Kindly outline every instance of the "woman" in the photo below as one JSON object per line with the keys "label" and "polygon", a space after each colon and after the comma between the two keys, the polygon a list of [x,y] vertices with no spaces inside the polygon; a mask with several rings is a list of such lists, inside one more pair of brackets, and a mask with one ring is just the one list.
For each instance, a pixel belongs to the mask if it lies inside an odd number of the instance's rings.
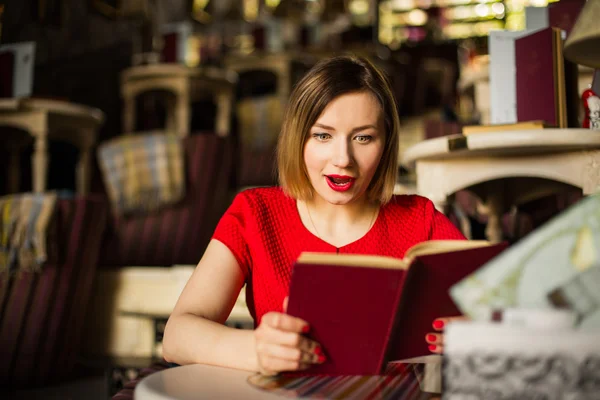
{"label": "woman", "polygon": [[[392,196],[397,168],[399,121],[394,97],[385,76],[367,60],[351,57],[337,57],[318,64],[301,79],[291,95],[278,143],[277,158],[280,187],[252,189],[238,194],[218,225],[207,249],[181,295],[167,324],[163,344],[163,352],[166,360],[180,364],[203,363],[276,374],[281,371],[305,369],[311,364],[325,361],[323,348],[301,334],[310,331],[310,322],[284,314],[293,261],[304,251],[375,254],[402,258],[407,249],[418,242],[433,239],[464,239],[461,233],[427,199],[417,196]],[[247,301],[257,327],[254,331],[233,329],[223,326],[245,282],[247,285]],[[441,351],[442,337],[433,333],[427,339],[435,352]]]}

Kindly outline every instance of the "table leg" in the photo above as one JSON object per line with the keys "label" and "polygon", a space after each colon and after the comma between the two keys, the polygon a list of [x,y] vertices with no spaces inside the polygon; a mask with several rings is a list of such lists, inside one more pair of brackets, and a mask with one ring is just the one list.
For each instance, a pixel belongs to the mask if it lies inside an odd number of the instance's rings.
{"label": "table leg", "polygon": [[32,160],[33,182],[33,191],[37,193],[43,193],[46,189],[47,173],[49,157],[47,151],[47,139],[46,134],[35,136],[34,148],[34,152]]}
{"label": "table leg", "polygon": [[502,199],[501,195],[497,194],[493,194],[488,196],[486,203],[486,207],[487,211],[488,221],[485,232],[486,236],[488,240],[494,243],[500,242],[503,240],[502,217],[503,212],[502,207]]}
{"label": "table leg", "polygon": [[174,97],[170,96],[166,96],[166,111],[165,131],[169,133],[179,134],[178,129],[176,114],[177,107],[178,105],[176,101],[176,97]]}
{"label": "table leg", "polygon": [[176,94],[177,96],[175,110],[175,117],[177,128],[176,134],[182,137],[188,136],[190,131],[190,107],[189,90],[185,89]]}
{"label": "table leg", "polygon": [[233,101],[233,94],[231,90],[229,90],[219,93],[216,97],[217,106],[216,125],[216,131],[217,135],[221,136],[225,136],[229,135],[230,131],[231,108]]}
{"label": "table leg", "polygon": [[8,193],[18,193],[20,188],[20,181],[21,177],[20,170],[20,156],[18,147],[11,147],[9,150],[8,178],[8,183],[7,187]]}
{"label": "table leg", "polygon": [[135,118],[136,110],[135,97],[131,96],[125,96],[123,106],[123,134],[132,133],[135,129]]}
{"label": "table leg", "polygon": [[82,196],[87,194],[89,191],[90,182],[91,178],[90,159],[90,148],[85,148],[80,150],[79,160],[76,168],[77,188],[77,194]]}

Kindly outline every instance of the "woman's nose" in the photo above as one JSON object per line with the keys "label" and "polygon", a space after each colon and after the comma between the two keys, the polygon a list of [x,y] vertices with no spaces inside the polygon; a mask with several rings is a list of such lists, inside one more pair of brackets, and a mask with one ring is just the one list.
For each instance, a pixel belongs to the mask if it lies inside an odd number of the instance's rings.
{"label": "woman's nose", "polygon": [[337,167],[341,168],[345,168],[349,167],[352,163],[352,158],[351,149],[349,145],[345,140],[341,140],[336,147],[335,153],[333,156],[333,164]]}

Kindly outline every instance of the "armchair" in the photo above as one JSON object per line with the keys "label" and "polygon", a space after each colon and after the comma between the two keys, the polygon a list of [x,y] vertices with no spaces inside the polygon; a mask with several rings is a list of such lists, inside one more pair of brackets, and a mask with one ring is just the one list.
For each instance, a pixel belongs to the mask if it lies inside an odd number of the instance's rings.
{"label": "armchair", "polygon": [[99,265],[103,267],[144,266],[169,266],[177,264],[196,264],[202,255],[221,215],[229,204],[229,191],[233,166],[233,145],[232,138],[204,132],[184,138],[186,181],[186,196],[180,203],[148,215],[125,217],[111,215],[101,251]]}
{"label": "armchair", "polygon": [[56,383],[72,377],[73,369],[78,358],[87,308],[95,275],[100,242],[106,222],[106,205],[101,199],[88,196],[72,199],[59,199],[55,209],[55,221],[58,255],[44,264],[40,272],[20,272],[0,275],[0,387],[32,387]]}

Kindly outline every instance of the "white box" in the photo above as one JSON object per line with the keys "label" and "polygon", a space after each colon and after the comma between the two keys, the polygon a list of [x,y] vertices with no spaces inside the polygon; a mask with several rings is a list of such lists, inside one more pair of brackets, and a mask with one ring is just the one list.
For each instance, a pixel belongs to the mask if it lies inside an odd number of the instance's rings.
{"label": "white box", "polygon": [[0,46],[0,52],[12,52],[14,55],[14,80],[12,97],[18,98],[21,97],[30,97],[33,90],[34,69],[35,61],[35,54],[36,46],[35,42],[21,42],[23,43],[8,44]]}

